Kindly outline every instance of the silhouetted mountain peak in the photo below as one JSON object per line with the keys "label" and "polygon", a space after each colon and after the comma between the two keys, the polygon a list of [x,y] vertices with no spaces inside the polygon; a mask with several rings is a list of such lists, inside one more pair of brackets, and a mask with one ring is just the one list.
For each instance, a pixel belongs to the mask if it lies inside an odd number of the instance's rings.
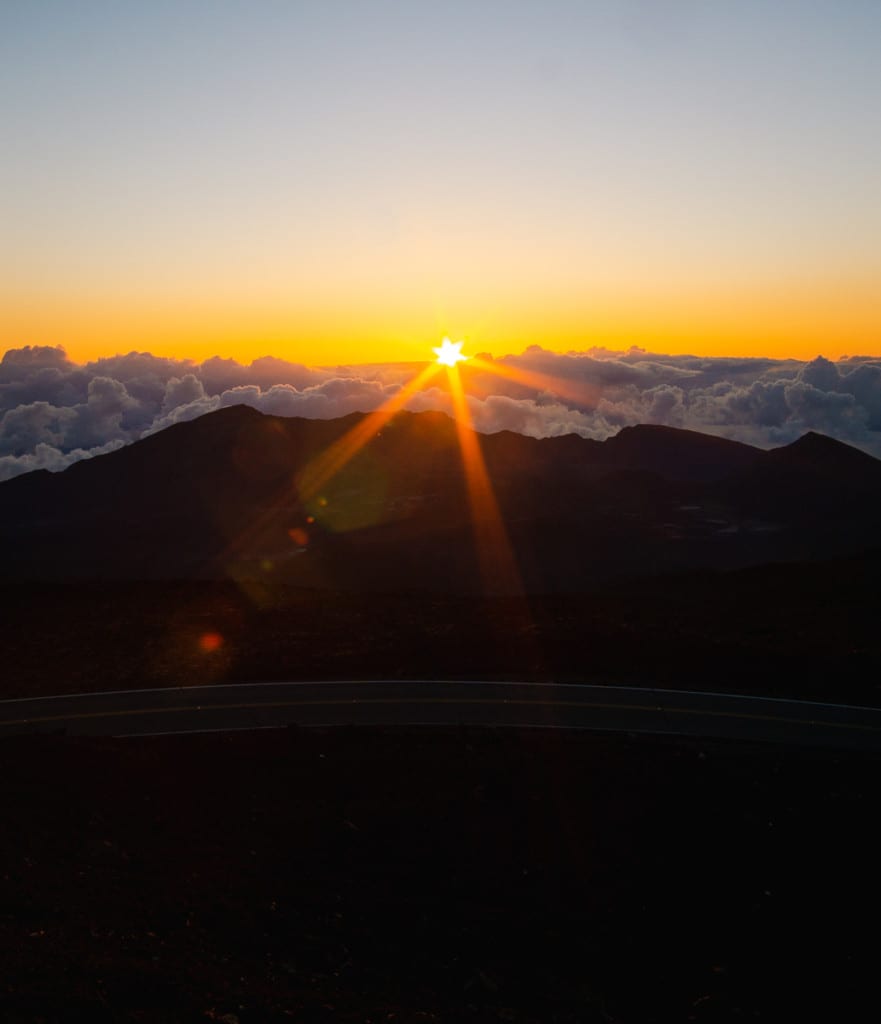
{"label": "silhouetted mountain peak", "polygon": [[761,456],[760,450],[750,445],[694,431],[658,425],[643,424],[623,427],[619,433],[605,442],[608,457],[618,468],[645,470],[675,479],[721,479],[752,466]]}
{"label": "silhouetted mountain peak", "polygon": [[867,473],[873,478],[881,473],[881,461],[857,448],[818,432],[808,431],[796,441],[771,451],[769,455],[777,465],[781,464],[803,468],[810,468],[838,473]]}
{"label": "silhouetted mountain peak", "polygon": [[657,424],[638,424],[621,428],[618,434],[608,440],[613,446],[678,445],[682,447],[689,445],[709,449],[730,451],[735,449],[757,451],[754,447],[743,443],[692,430]]}
{"label": "silhouetted mountain peak", "polygon": [[851,447],[828,436],[818,432],[811,430],[805,433],[798,439],[783,447],[791,453],[809,454],[828,453],[835,452],[839,453],[844,449]]}

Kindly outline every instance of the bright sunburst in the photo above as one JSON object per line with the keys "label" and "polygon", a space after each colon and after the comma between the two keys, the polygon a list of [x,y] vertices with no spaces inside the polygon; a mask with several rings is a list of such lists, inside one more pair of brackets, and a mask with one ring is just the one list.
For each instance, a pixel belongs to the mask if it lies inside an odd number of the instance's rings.
{"label": "bright sunburst", "polygon": [[437,354],[437,362],[443,366],[454,367],[458,363],[469,358],[461,354],[461,349],[464,342],[453,342],[448,338],[444,338],[440,347],[432,349]]}

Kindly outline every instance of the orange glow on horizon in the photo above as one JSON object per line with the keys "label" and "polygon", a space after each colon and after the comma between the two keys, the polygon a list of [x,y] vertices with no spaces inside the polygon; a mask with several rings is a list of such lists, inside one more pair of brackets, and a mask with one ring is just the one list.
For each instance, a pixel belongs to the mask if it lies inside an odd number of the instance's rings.
{"label": "orange glow on horizon", "polygon": [[819,354],[833,360],[850,355],[881,353],[881,311],[876,274],[850,278],[843,274],[840,279],[813,278],[777,283],[681,284],[604,288],[583,286],[590,299],[576,299],[574,288],[543,289],[538,282],[518,282],[513,299],[488,286],[485,296],[435,296],[423,289],[352,296],[350,304],[320,290],[307,306],[272,294],[238,294],[232,280],[212,295],[125,294],[108,287],[104,292],[13,291],[0,285],[0,352],[28,345],[61,345],[76,364],[132,351],[199,362],[215,355],[245,363],[269,355],[313,366],[385,362],[420,362],[437,337],[466,337],[497,358],[536,344],[552,352],[585,351],[595,346],[624,351],[635,345],[658,354],[811,360]]}

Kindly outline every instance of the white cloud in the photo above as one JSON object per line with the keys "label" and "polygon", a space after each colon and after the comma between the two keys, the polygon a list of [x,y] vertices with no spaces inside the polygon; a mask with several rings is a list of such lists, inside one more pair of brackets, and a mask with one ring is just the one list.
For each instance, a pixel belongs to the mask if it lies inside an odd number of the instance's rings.
{"label": "white cloud", "polygon": [[[521,353],[494,360],[505,376],[468,367],[469,406],[475,427],[484,433],[511,429],[537,438],[572,433],[601,440],[626,425],[648,422],[700,430],[768,447],[790,441],[812,428],[881,455],[881,358],[857,356],[834,363],[821,357],[807,361],[662,355],[634,347],[622,352],[596,347],[580,352],[555,353],[533,345]],[[0,362],[0,473],[7,477],[36,468],[56,469],[222,407],[244,403],[270,415],[328,418],[377,409],[413,374],[412,368],[400,364],[315,368],[267,356],[248,365],[215,357],[200,364],[134,352],[80,366],[70,362],[61,348],[27,347],[8,351]],[[449,394],[439,386],[411,396],[407,408],[452,412]]]}
{"label": "white cloud", "polygon": [[33,470],[43,469],[53,472],[64,470],[76,462],[111,452],[123,446],[124,442],[119,439],[88,450],[79,448],[64,452],[57,448],[44,443],[38,443],[32,452],[19,456],[0,456],[0,482]]}

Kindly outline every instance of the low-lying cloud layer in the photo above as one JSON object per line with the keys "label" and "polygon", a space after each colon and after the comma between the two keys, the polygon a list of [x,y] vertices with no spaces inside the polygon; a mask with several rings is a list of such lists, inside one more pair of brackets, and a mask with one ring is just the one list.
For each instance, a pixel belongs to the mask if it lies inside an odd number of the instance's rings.
{"label": "low-lying cloud layer", "polygon": [[[628,424],[655,423],[698,430],[766,447],[788,443],[809,430],[823,432],[881,457],[881,357],[850,357],[834,363],[820,356],[809,362],[657,355],[635,347],[624,353],[595,348],[579,353],[555,354],[534,345],[521,354],[495,360],[496,374],[465,363],[470,407],[476,428],[484,433],[506,429],[537,437],[574,433],[602,440]],[[247,365],[216,357],[199,364],[136,352],[79,365],[70,362],[62,348],[30,347],[8,350],[0,363],[0,481],[37,468],[59,471],[77,460],[102,454],[170,425],[228,405],[246,404],[273,415],[330,418],[378,408],[416,372],[411,366],[371,365],[312,368],[266,356]],[[413,396],[409,409],[451,411],[449,395],[438,385]]]}

